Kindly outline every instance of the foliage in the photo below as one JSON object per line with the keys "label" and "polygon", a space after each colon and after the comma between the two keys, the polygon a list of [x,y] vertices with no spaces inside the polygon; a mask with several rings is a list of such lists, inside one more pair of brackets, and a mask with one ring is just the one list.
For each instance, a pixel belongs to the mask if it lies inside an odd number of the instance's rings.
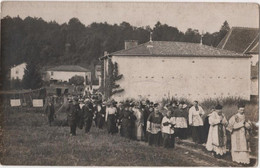
{"label": "foliage", "polygon": [[85,77],[76,75],[70,78],[72,79],[69,79],[69,82],[70,84],[74,84],[76,86],[80,86],[84,84],[84,78]]}
{"label": "foliage", "polygon": [[42,87],[43,82],[42,79],[39,69],[37,67],[34,62],[31,62],[27,64],[25,70],[24,69],[24,74],[23,78],[22,83],[24,89],[36,89]]}
{"label": "foliage", "polygon": [[17,90],[22,89],[22,81],[19,79],[13,79],[10,81],[11,87],[10,85],[11,89]]}
{"label": "foliage", "polygon": [[[123,76],[122,74],[118,74],[118,65],[115,61],[114,63],[110,60],[112,59],[107,59],[108,63],[108,72],[107,72],[104,86],[103,91],[106,99],[110,98],[112,95],[123,92],[125,90],[121,88],[120,89],[120,85],[116,84],[116,81],[120,80]],[[104,83],[104,81],[102,80],[103,82],[101,83]]]}
{"label": "foliage", "polygon": [[[144,27],[135,27],[126,22],[112,25],[107,23],[93,23],[87,26],[81,23],[79,19],[75,18],[70,19],[68,22],[60,25],[54,21],[47,22],[40,18],[26,17],[24,20],[19,17],[12,17],[6,16],[1,20],[2,40],[2,62],[3,68],[1,74],[4,75],[3,82],[7,79],[6,75],[10,67],[15,64],[19,64],[23,62],[33,61],[40,66],[55,66],[61,64],[59,63],[66,64],[89,65],[98,63],[98,58],[103,55],[104,51],[113,52],[120,50],[124,48],[124,40],[138,40],[139,44],[149,41],[150,32],[153,31],[153,40],[170,41],[178,41],[199,43],[201,35],[197,30],[190,28],[184,33],[178,30],[178,28],[157,22],[153,29],[148,26]],[[225,21],[219,32],[211,33],[206,33],[203,39],[203,44],[216,46],[230,28],[227,22]]]}

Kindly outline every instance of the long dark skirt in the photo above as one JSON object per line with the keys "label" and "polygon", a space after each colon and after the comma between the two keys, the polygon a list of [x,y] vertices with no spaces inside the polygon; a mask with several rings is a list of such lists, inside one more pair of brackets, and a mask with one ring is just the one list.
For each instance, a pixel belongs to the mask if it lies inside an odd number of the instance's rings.
{"label": "long dark skirt", "polygon": [[174,148],[175,144],[175,135],[173,134],[162,133],[163,142],[163,146],[166,148]]}
{"label": "long dark skirt", "polygon": [[97,115],[97,119],[96,117],[97,123],[97,127],[101,129],[102,129],[105,121],[104,117],[101,116],[103,115]]}
{"label": "long dark skirt", "polygon": [[51,127],[51,124],[54,120],[54,113],[50,113],[49,115],[48,113],[48,122]]}
{"label": "long dark skirt", "polygon": [[155,146],[160,146],[161,142],[161,132],[159,132],[156,134],[148,133],[148,142],[150,146],[154,145]]}
{"label": "long dark skirt", "polygon": [[187,133],[188,135],[187,130],[187,128],[175,128],[175,137],[179,137],[181,139],[186,139],[187,137]]}
{"label": "long dark skirt", "polygon": [[92,117],[89,117],[85,119],[85,133],[88,133],[89,132],[92,125],[93,119]]}
{"label": "long dark skirt", "polygon": [[192,131],[192,136],[193,142],[201,144],[202,142],[203,144],[203,134],[204,136],[203,131],[203,127],[201,126],[193,126],[191,127]]}
{"label": "long dark skirt", "polygon": [[108,133],[111,133],[112,134],[117,132],[116,121],[115,115],[108,115],[107,126]]}
{"label": "long dark skirt", "polygon": [[125,118],[121,120],[123,121],[122,122],[120,131],[120,135],[124,137],[129,139],[133,139],[133,135],[134,125],[133,125],[131,120]]}

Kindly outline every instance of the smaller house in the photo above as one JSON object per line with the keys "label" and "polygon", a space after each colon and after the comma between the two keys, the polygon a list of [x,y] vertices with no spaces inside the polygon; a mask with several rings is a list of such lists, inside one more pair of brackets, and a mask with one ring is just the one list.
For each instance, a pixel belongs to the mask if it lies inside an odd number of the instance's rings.
{"label": "smaller house", "polygon": [[21,64],[14,66],[10,69],[10,76],[11,80],[17,79],[22,80],[24,75],[24,71],[26,67],[27,64],[25,63],[21,63]]}
{"label": "smaller house", "polygon": [[74,76],[80,76],[84,77],[84,84],[91,82],[91,71],[87,69],[77,65],[62,65],[60,66],[59,66],[47,69],[46,76],[45,80],[56,80],[62,82],[69,82],[70,79]]}

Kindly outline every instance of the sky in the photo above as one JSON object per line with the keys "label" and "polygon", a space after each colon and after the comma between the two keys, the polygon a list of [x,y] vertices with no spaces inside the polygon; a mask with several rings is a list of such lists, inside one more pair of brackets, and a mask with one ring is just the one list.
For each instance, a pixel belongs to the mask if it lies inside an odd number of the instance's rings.
{"label": "sky", "polygon": [[201,32],[208,32],[212,33],[218,31],[226,19],[231,27],[237,26],[242,27],[259,27],[259,7],[257,3],[211,3],[185,2],[187,3],[179,2],[81,2],[58,1],[54,2],[46,1],[42,2],[28,1],[19,1],[13,2],[9,1],[7,2],[2,2],[2,17],[8,16],[15,17],[19,15],[23,20],[26,16],[36,17],[40,17],[47,21],[55,21],[61,24],[67,22],[74,17],[78,18],[81,22],[87,26],[93,22],[106,22],[110,24],[119,24],[124,21],[129,22],[131,25],[139,27],[148,25],[152,27],[159,21],[163,24],[167,24],[175,27],[184,32],[189,28],[197,29]]}

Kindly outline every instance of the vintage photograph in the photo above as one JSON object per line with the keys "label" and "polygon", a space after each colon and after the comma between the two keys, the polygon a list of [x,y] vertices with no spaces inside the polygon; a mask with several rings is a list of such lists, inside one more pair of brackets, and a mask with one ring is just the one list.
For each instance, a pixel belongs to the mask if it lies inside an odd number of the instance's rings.
{"label": "vintage photograph", "polygon": [[223,167],[256,167],[258,163],[258,143],[259,93],[258,89],[259,71],[259,4],[250,2],[143,2],[137,1],[133,2],[56,1],[3,1],[1,5],[1,43],[0,92],[0,165],[47,166],[114,166]]}

